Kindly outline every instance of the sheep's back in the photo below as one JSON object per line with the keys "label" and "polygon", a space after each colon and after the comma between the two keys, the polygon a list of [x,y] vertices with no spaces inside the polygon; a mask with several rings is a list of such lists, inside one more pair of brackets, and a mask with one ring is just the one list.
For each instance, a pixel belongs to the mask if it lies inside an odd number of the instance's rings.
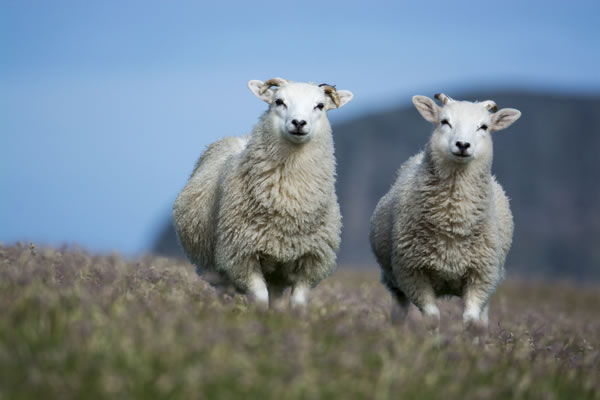
{"label": "sheep's back", "polygon": [[173,220],[179,240],[187,257],[201,270],[214,268],[214,229],[216,222],[217,205],[221,194],[221,182],[226,171],[234,156],[243,151],[247,142],[246,138],[227,137],[210,145],[199,159],[193,172],[185,187],[178,196],[175,202],[173,212]]}
{"label": "sheep's back", "polygon": [[385,274],[391,273],[391,264],[392,250],[394,246],[393,237],[393,227],[395,220],[399,217],[397,206],[398,203],[406,203],[408,194],[407,191],[412,184],[418,166],[422,160],[423,154],[419,153],[402,164],[398,171],[394,182],[390,189],[381,199],[378,203],[371,219],[370,232],[370,240],[372,250],[378,262],[381,266]]}
{"label": "sheep's back", "polygon": [[509,200],[500,184],[493,177],[492,181],[492,185],[494,196],[494,203],[496,211],[496,217],[501,248],[501,264],[503,265],[506,256],[511,246],[514,228],[513,216],[510,207]]}

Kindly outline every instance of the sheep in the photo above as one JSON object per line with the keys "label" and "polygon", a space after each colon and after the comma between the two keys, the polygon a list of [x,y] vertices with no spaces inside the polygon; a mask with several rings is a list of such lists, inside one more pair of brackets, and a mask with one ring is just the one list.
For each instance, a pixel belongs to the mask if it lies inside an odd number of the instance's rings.
{"label": "sheep", "polygon": [[520,117],[520,111],[508,108],[498,111],[495,103],[491,100],[480,102],[455,101],[442,93],[434,97],[442,102],[441,108],[430,98],[423,96],[413,96],[412,101],[423,118],[435,125],[430,139],[424,150],[402,164],[391,190],[381,198],[372,216],[369,236],[372,250],[381,269],[381,280],[393,297],[391,316],[392,323],[397,324],[405,320],[410,303],[415,304],[433,328],[438,329],[440,313],[436,303],[436,297],[459,296],[464,300],[463,324],[468,331],[481,332],[487,329],[490,297],[504,278],[504,261],[512,242],[513,220],[508,200],[502,188],[491,173],[493,147],[491,133],[508,127]]}
{"label": "sheep", "polygon": [[229,284],[238,292],[246,294],[261,307],[280,305],[285,288],[291,287],[290,306],[304,308],[310,289],[333,272],[340,241],[341,217],[335,190],[335,164],[333,140],[327,111],[345,105],[353,98],[353,93],[324,84],[301,83],[275,78],[266,81],[252,80],[247,84],[252,93],[270,105],[248,137],[227,137],[210,145],[199,159],[189,180],[176,199],[173,210],[173,220],[182,249],[201,275],[219,275],[218,285]]}

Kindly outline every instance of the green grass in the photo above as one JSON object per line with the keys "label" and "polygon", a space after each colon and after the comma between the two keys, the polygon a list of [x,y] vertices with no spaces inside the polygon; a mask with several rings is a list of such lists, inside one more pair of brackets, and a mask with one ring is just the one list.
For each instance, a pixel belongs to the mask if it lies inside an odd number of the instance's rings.
{"label": "green grass", "polygon": [[189,264],[175,260],[150,257],[128,262],[117,255],[101,256],[70,249],[34,249],[18,246],[0,247],[0,399],[86,399],[107,398],[232,399],[237,398],[340,399],[478,399],[501,398],[538,399],[600,399],[600,293],[598,286],[578,287],[563,283],[509,281],[502,285],[492,301],[490,334],[483,344],[475,345],[462,332],[459,301],[441,301],[442,323],[439,337],[426,332],[418,313],[412,308],[406,326],[394,329],[386,319],[391,301],[374,271],[340,270],[314,290],[306,315],[280,311],[262,312],[247,304],[242,296],[219,299],[211,288],[198,278]]}

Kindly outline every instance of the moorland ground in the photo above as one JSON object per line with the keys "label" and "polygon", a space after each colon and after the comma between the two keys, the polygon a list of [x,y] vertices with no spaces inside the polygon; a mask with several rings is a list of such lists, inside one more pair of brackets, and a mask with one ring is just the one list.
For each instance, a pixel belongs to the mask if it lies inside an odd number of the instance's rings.
{"label": "moorland ground", "polygon": [[529,281],[509,279],[500,287],[491,304],[489,336],[477,345],[462,333],[460,301],[441,300],[442,321],[439,335],[427,332],[416,309],[412,308],[404,327],[391,327],[388,318],[391,298],[378,281],[376,269],[352,270],[340,267],[334,275],[321,283],[313,293],[306,313],[257,310],[241,296],[218,297],[213,289],[197,277],[191,264],[175,259],[152,257],[129,260],[116,255],[99,255],[72,248],[37,248],[22,245],[0,246],[0,399],[92,399],[107,398],[232,399],[237,398],[340,399],[479,399],[502,398],[533,399],[600,399],[600,285]]}

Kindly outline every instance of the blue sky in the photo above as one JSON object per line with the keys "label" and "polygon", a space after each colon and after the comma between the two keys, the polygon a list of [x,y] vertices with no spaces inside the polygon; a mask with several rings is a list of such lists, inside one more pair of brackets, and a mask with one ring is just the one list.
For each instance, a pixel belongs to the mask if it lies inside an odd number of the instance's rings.
{"label": "blue sky", "polygon": [[221,136],[247,134],[266,105],[254,97],[246,87],[247,80],[280,76],[291,80],[327,82],[352,91],[356,97],[348,106],[330,113],[332,121],[348,119],[381,109],[407,103],[413,94],[506,88],[600,94],[599,1],[500,1],[358,2],[346,1],[261,2],[123,1],[0,1],[0,241],[11,243],[20,240],[55,245],[76,243],[94,251],[118,251],[132,256],[146,250],[205,146]]}

